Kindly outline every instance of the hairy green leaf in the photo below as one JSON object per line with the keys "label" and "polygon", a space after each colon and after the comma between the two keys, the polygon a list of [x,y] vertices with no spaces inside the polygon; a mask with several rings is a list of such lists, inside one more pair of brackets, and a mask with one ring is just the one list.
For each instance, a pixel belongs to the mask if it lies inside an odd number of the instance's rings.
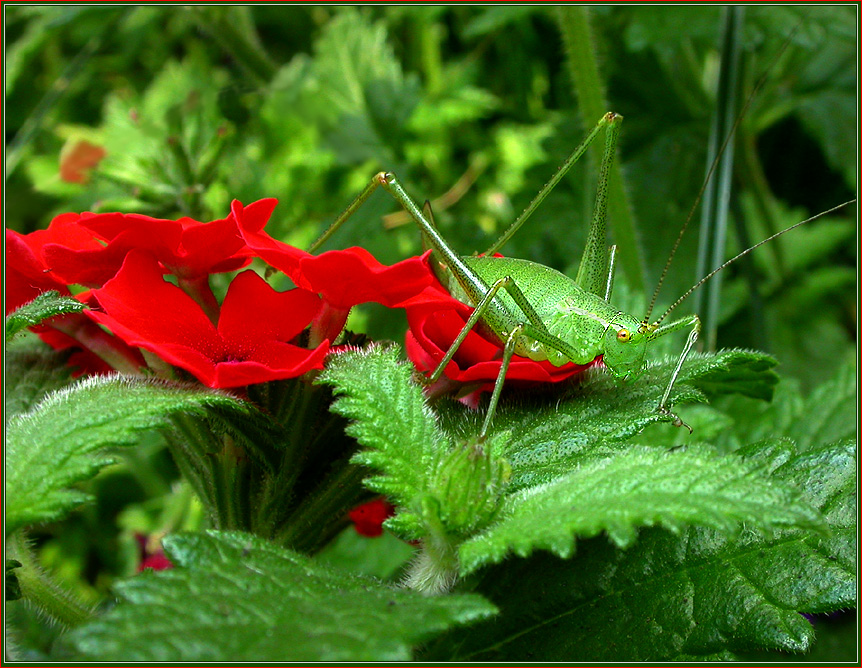
{"label": "hairy green leaf", "polygon": [[168,416],[182,412],[202,415],[211,409],[244,413],[252,411],[251,407],[224,393],[134,378],[113,377],[92,377],[48,396],[29,412],[15,416],[7,424],[6,460],[7,534],[23,526],[59,519],[72,508],[90,497],[79,491],[67,489],[69,485],[92,477],[98,470],[112,461],[112,457],[104,450],[108,447],[134,445],[138,431],[169,425]]}
{"label": "hairy green leaf", "polygon": [[840,440],[856,436],[857,384],[857,366],[855,354],[850,354],[833,375],[815,388],[808,397],[803,397],[799,384],[790,379],[783,379],[777,388],[775,399],[769,404],[755,403],[743,398],[736,398],[725,404],[724,409],[733,419],[734,427],[721,433],[716,440],[717,445],[726,450],[735,450],[743,443],[782,436],[792,439],[803,449],[820,443]]}
{"label": "hairy green leaf", "polygon": [[664,452],[645,447],[634,447],[602,460],[594,460],[547,484],[523,490],[507,499],[501,512],[502,519],[486,531],[465,542],[459,550],[462,573],[469,573],[486,564],[500,562],[510,553],[527,556],[537,549],[547,549],[566,559],[575,552],[575,538],[588,538],[604,531],[615,545],[625,548],[634,543],[639,527],[662,526],[678,534],[687,525],[711,527],[722,533],[733,534],[743,525],[747,531],[768,531],[780,527],[823,528],[823,520],[813,509],[795,499],[792,489],[757,477],[754,470],[736,457],[722,457],[704,447]]}
{"label": "hairy green leaf", "polygon": [[779,376],[772,370],[778,362],[768,355],[754,351],[736,350],[726,350],[716,354],[694,353],[690,355],[680,375],[679,382],[689,383],[710,396],[733,393],[767,401],[771,399]]}
{"label": "hairy green leaf", "polygon": [[[652,364],[637,380],[624,383],[596,369],[564,398],[554,403],[542,397],[537,402],[524,399],[503,403],[495,419],[495,429],[511,431],[510,448],[503,453],[511,462],[513,471],[512,489],[545,483],[583,463],[585,457],[604,456],[611,450],[619,449],[624,441],[639,434],[649,425],[672,420],[656,410],[677,360],[669,357]],[[685,402],[705,401],[704,393],[742,392],[748,396],[768,396],[777,377],[771,370],[775,360],[761,353],[731,350],[715,354],[691,354],[671,396],[673,408],[685,418]]]}
{"label": "hairy green leaf", "polygon": [[414,645],[451,627],[487,618],[497,609],[476,594],[429,597],[389,586],[372,579],[341,572],[247,534],[213,532],[177,535],[165,540],[167,553],[178,568],[133,578],[117,586],[122,602],[104,617],[71,633],[70,642],[87,661],[409,661]]}
{"label": "hairy green leaf", "polygon": [[66,365],[70,351],[53,351],[33,337],[31,340],[20,340],[6,350],[6,368],[4,400],[4,414],[7,418],[29,410],[50,391],[57,390],[71,382],[70,370]]}
{"label": "hairy green leaf", "polygon": [[582,542],[575,557],[566,561],[542,552],[524,560],[511,560],[477,573],[473,589],[500,603],[503,615],[491,624],[482,624],[466,632],[454,631],[429,645],[421,660],[454,660],[639,661],[708,658],[716,654],[758,647],[797,652],[809,647],[814,635],[811,625],[799,612],[819,612],[852,606],[855,596],[855,448],[849,441],[798,454],[785,441],[754,446],[746,453],[749,464],[771,470],[771,480],[782,485],[797,485],[802,497],[825,516],[832,535],[828,537],[792,528],[769,536],[746,531],[731,539],[707,528],[692,528],[679,535],[655,528],[643,530],[636,545],[622,551],[602,536]]}
{"label": "hairy green leaf", "polygon": [[71,297],[61,296],[57,291],[48,291],[40,294],[30,302],[23,305],[6,317],[5,328],[5,338],[7,342],[17,334],[28,327],[37,325],[44,320],[60,315],[82,311],[86,305]]}
{"label": "hairy green leaf", "polygon": [[831,379],[817,387],[806,400],[805,405],[785,434],[805,446],[856,436],[858,384],[856,357],[854,356],[838,369]]}
{"label": "hairy green leaf", "polygon": [[[437,425],[435,416],[427,406],[420,386],[414,383],[410,366],[398,360],[398,349],[373,347],[363,351],[351,351],[332,358],[318,381],[333,386],[336,399],[330,410],[354,421],[347,428],[347,432],[367,448],[355,454],[352,460],[380,472],[366,480],[367,487],[386,495],[400,506],[407,505],[426,490],[440,454],[448,444],[447,438]],[[403,515],[401,521],[409,521]]]}

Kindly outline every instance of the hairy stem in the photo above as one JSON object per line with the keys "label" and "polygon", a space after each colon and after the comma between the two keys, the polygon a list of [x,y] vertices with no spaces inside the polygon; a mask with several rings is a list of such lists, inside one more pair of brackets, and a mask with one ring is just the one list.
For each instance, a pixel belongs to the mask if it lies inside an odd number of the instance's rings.
{"label": "hairy stem", "polygon": [[52,620],[65,628],[74,628],[93,618],[93,609],[81,600],[72,592],[58,584],[49,574],[44,571],[29,546],[23,532],[18,531],[9,537],[6,547],[6,558],[18,560],[22,565],[13,571],[19,583],[23,599]]}

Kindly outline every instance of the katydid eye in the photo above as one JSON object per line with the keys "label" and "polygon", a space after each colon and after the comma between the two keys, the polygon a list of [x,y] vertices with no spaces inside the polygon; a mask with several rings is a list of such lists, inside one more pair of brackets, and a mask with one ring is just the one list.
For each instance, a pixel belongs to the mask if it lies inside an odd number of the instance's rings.
{"label": "katydid eye", "polygon": [[626,342],[630,340],[632,335],[630,331],[625,328],[618,330],[617,337],[620,342]]}

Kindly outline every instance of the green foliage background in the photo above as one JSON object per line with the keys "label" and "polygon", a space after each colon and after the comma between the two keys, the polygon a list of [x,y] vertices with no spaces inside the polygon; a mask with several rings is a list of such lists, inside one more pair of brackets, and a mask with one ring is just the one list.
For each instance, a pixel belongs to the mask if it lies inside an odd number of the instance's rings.
{"label": "green foliage background", "polygon": [[[477,179],[455,204],[434,203],[435,217],[445,236],[461,252],[481,251],[510,223],[597,119],[581,117],[553,8],[538,6],[442,7],[12,7],[5,8],[6,226],[24,232],[45,227],[53,215],[68,211],[133,211],[168,217],[187,215],[207,220],[224,216],[233,197],[247,203],[271,195],[280,199],[268,231],[300,247],[308,244],[379,169],[396,170],[411,195],[436,200],[467,175]],[[856,17],[853,6],[783,7],[747,7],[742,38],[742,102],[751,100],[738,129],[729,255],[773,232],[853,197],[856,187]],[[641,282],[651,290],[704,181],[710,119],[722,101],[714,93],[719,61],[720,7],[596,7],[590,13],[609,108],[624,115],[619,155],[646,275],[618,277],[618,305],[640,315],[648,298],[626,287]],[[718,345],[757,348],[779,359],[779,396],[795,402],[838,372],[855,352],[857,326],[855,207],[849,207],[777,240],[724,272]],[[170,482],[176,474],[157,442],[134,453],[132,465],[110,469],[88,484],[98,503],[38,537],[43,559],[93,600],[130,567],[130,530],[144,530],[171,509]],[[503,252],[572,272],[580,256],[594,196],[595,168],[586,161],[569,174]],[[364,245],[386,263],[420,252],[419,236],[410,224],[387,230],[382,217],[397,211],[394,203],[378,193],[326,246]],[[83,186],[59,180],[59,155],[65,144],[82,138],[104,147],[108,155]],[[659,302],[667,305],[699,278],[695,265],[697,231],[692,228],[676,257]],[[365,306],[353,314],[350,327],[401,342],[405,324],[401,314]],[[722,405],[744,422],[754,400],[725,397]],[[674,339],[656,354],[678,350],[682,342]]]}

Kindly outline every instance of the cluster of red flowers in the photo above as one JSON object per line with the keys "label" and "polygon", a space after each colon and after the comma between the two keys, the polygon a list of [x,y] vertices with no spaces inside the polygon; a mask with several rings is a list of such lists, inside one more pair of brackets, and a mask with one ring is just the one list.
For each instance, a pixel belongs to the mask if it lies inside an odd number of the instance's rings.
{"label": "cluster of red flowers", "polygon": [[[87,304],[87,310],[54,318],[35,330],[52,348],[72,350],[70,361],[80,375],[118,371],[175,377],[174,367],[180,368],[211,388],[232,388],[298,376],[322,367],[353,306],[371,301],[395,308],[405,308],[410,326],[406,341],[407,355],[421,371],[433,370],[464,325],[473,309],[451,297],[434,278],[426,256],[410,258],[389,267],[381,264],[365,250],[357,247],[312,255],[275,239],[263,231],[278,201],[265,198],[246,207],[234,200],[228,217],[205,223],[187,218],[168,220],[135,214],[107,213],[60,214],[46,229],[26,235],[6,230],[6,314],[46,291],[55,290]],[[491,387],[500,370],[501,347],[472,331],[446,369],[448,379],[480,391]],[[515,381],[558,382],[578,373],[584,368],[573,364],[560,367],[515,357],[507,377]],[[380,500],[356,508],[351,516],[361,534],[377,536],[392,507]],[[278,292],[248,266],[256,257],[285,274],[297,287]],[[220,302],[212,292],[211,274],[236,272]]]}
{"label": "cluster of red flowers", "polygon": [[[186,218],[166,220],[135,214],[105,213],[64,214],[54,219],[48,228],[25,236],[7,229],[7,314],[47,289],[72,294],[90,307],[81,313],[55,318],[38,332],[54,348],[79,347],[74,362],[86,373],[99,373],[114,369],[132,373],[149,364],[158,373],[168,364],[184,369],[209,387],[234,387],[297,376],[321,367],[352,306],[372,300],[391,307],[422,291],[433,280],[421,258],[411,258],[390,267],[379,264],[365,249],[355,248],[314,256],[269,237],[263,230],[277,201],[266,198],[247,207],[234,201],[229,217],[205,223]],[[210,287],[210,274],[242,270],[257,256],[287,274],[297,287],[283,292],[274,289],[252,269],[238,272],[220,304]],[[298,345],[297,336],[309,328],[311,345]]]}
{"label": "cluster of red flowers", "polygon": [[[413,257],[391,266],[382,265],[361,247],[330,251],[314,256],[275,239],[263,230],[278,201],[265,198],[246,207],[234,200],[228,217],[204,223],[187,218],[167,220],[136,214],[106,213],[63,214],[55,218],[47,229],[23,235],[7,229],[6,314],[49,289],[72,295],[89,306],[81,313],[58,317],[39,329],[39,335],[54,348],[74,348],[73,362],[81,373],[136,372],[148,366],[158,374],[167,371],[167,364],[184,369],[209,387],[229,388],[297,376],[321,367],[352,306],[369,301],[406,309],[410,326],[406,342],[408,355],[421,371],[433,369],[466,321],[472,308],[452,298],[435,280],[425,257]],[[451,380],[485,388],[495,381],[500,365],[501,347],[472,331],[445,372]],[[515,357],[507,378],[537,382],[557,382],[578,373],[582,367],[571,365],[559,367]],[[247,266],[256,257],[288,276],[297,287],[280,293]],[[210,288],[210,274],[238,271],[220,304]],[[299,335],[308,329],[308,335],[299,346]]]}

